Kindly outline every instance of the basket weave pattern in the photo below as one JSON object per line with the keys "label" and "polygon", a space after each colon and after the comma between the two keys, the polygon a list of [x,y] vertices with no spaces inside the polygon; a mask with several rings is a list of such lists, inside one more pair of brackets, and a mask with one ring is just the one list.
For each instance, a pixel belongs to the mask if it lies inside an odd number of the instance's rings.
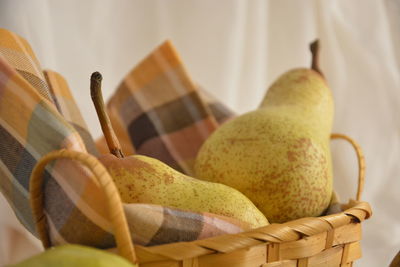
{"label": "basket weave pattern", "polygon": [[360,200],[364,182],[364,158],[360,147],[349,137],[339,134],[332,134],[331,139],[341,138],[351,143],[355,150],[358,158],[359,173],[356,200],[350,200],[348,204],[343,205],[344,211],[336,214],[318,217],[304,218],[280,224],[273,224],[238,234],[224,235],[206,239],[189,242],[182,242],[150,247],[145,247],[132,244],[118,191],[104,167],[95,157],[80,152],[63,150],[53,152],[42,158],[32,173],[30,184],[31,202],[37,226],[43,245],[47,248],[51,247],[46,219],[43,209],[42,175],[45,167],[49,162],[59,158],[67,158],[79,161],[92,171],[102,187],[109,200],[109,215],[114,227],[113,231],[116,240],[118,253],[129,260],[142,266],[180,266],[185,267],[216,266],[262,266],[266,267],[285,266],[352,266],[353,262],[361,257],[361,222],[370,217],[372,213],[369,204]]}

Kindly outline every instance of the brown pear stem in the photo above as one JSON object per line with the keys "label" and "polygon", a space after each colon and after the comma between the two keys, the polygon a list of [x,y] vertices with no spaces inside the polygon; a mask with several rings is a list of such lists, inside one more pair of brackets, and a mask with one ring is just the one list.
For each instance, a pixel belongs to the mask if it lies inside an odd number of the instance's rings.
{"label": "brown pear stem", "polygon": [[317,72],[322,76],[324,77],[323,73],[322,72],[319,67],[319,48],[320,50],[319,44],[319,40],[317,39],[311,43],[310,46],[310,50],[312,54],[312,57],[311,68]]}
{"label": "brown pear stem", "polygon": [[98,72],[94,72],[91,76],[90,88],[91,96],[93,102],[100,122],[103,133],[109,149],[112,154],[119,158],[123,158],[124,156],[122,152],[121,147],[113,129],[108,115],[106,111],[101,89],[102,75]]}

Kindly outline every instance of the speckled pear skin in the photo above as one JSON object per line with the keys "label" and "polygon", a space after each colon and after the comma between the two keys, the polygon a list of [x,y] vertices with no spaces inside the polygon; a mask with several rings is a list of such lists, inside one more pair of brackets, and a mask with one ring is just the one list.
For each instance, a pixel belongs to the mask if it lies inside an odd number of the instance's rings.
{"label": "speckled pear skin", "polygon": [[295,69],[284,74],[270,87],[259,109],[240,116],[222,125],[208,138],[199,151],[195,164],[196,177],[205,180],[229,185],[243,193],[261,210],[271,223],[279,223],[307,216],[319,216],[328,207],[332,193],[332,167],[329,142],[333,118],[333,101],[331,92],[322,76],[318,73],[309,69]]}
{"label": "speckled pear skin", "polygon": [[122,201],[126,203],[145,203],[156,204],[188,210],[196,212],[207,212],[235,218],[248,223],[253,228],[264,226],[268,224],[268,220],[255,206],[248,198],[238,191],[225,185],[204,181],[187,176],[171,168],[167,165],[156,159],[149,157],[138,155],[122,158],[118,158],[112,155],[104,155],[99,158],[112,177],[120,193]]}

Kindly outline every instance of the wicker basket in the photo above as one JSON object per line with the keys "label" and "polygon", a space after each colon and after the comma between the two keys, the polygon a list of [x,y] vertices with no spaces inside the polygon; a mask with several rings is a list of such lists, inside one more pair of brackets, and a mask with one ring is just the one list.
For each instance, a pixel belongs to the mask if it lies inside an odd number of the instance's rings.
{"label": "wicker basket", "polygon": [[180,266],[184,267],[217,266],[262,266],[266,267],[285,266],[352,266],[353,262],[361,257],[361,222],[370,217],[371,213],[370,204],[360,201],[364,180],[364,159],[360,147],[349,137],[339,134],[333,134],[331,139],[342,138],[351,143],[357,153],[359,172],[356,200],[350,200],[348,204],[342,206],[344,211],[336,214],[318,217],[304,218],[280,224],[273,224],[238,234],[223,235],[211,238],[189,242],[181,242],[149,247],[133,245],[119,195],[114,183],[103,165],[94,156],[74,151],[61,150],[53,152],[42,158],[33,171],[30,182],[31,203],[39,235],[45,248],[51,247],[47,225],[43,209],[42,174],[46,165],[51,161],[60,158],[67,158],[79,161],[90,169],[98,180],[109,200],[108,207],[110,218],[113,224],[118,253],[134,263],[138,263],[142,266]]}

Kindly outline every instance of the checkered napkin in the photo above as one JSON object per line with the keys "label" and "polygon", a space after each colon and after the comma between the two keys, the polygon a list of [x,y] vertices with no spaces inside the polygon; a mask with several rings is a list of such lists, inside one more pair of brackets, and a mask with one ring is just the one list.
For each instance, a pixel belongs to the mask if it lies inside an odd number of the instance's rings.
{"label": "checkered napkin", "polygon": [[[31,171],[39,159],[49,152],[63,148],[89,153],[97,154],[93,141],[69,90],[67,83],[60,74],[50,71],[43,72],[29,45],[25,40],[11,32],[0,29],[0,189],[10,204],[18,218],[27,229],[36,235],[35,229],[29,202],[29,179]],[[115,246],[111,225],[104,208],[106,200],[96,181],[88,169],[71,160],[58,160],[48,166],[45,173],[44,194],[44,205],[52,244],[77,243],[104,248],[109,248]],[[226,233],[236,233],[249,228],[247,224],[225,217],[203,213],[197,213],[154,205],[142,204],[123,204],[131,233],[135,242],[142,245],[153,245],[179,241],[188,241]],[[201,120],[199,125],[206,125],[206,133],[213,129],[207,126],[212,123]],[[196,116],[213,121],[209,112],[205,117]],[[147,77],[148,70],[144,67],[142,76]],[[134,70],[140,78],[140,67]],[[125,129],[124,124],[120,122],[121,129]],[[193,114],[197,114],[197,109],[193,108]],[[163,83],[157,84],[163,89]],[[141,140],[150,140],[144,136]],[[182,162],[189,162],[181,157]],[[191,95],[197,94],[192,90]],[[136,135],[140,129],[135,130]]]}
{"label": "checkered napkin", "polygon": [[[171,42],[167,41],[160,46],[127,75],[107,104],[108,110],[113,126],[126,154],[136,153],[153,157],[160,160],[179,171],[183,172],[189,175],[194,175],[193,170],[194,160],[200,147],[207,137],[223,122],[234,115],[228,109],[203,90],[198,90],[198,88],[189,77],[178,55]],[[105,152],[107,149],[103,138],[97,142],[99,150]]]}

